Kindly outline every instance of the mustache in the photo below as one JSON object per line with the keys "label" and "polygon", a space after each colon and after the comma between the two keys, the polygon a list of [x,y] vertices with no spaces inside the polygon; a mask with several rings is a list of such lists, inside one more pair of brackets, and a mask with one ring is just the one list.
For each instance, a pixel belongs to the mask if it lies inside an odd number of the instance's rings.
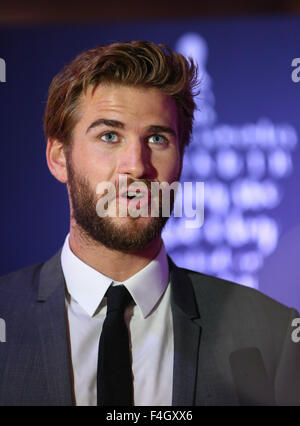
{"label": "mustache", "polygon": [[151,191],[151,185],[153,181],[147,180],[149,179],[144,179],[136,180],[131,178],[127,179],[127,184],[122,185],[118,184],[116,188],[116,192],[117,196],[119,196],[130,190],[136,191],[137,190],[142,190],[139,192],[144,192],[145,186],[148,193],[152,192]]}
{"label": "mustache", "polygon": [[116,198],[120,197],[129,191],[137,193],[142,193],[146,195],[151,195],[152,183],[156,183],[159,184],[159,182],[153,180],[145,179],[141,179],[137,180],[129,177],[124,178],[126,179],[116,182],[115,184],[111,182],[103,182],[97,185],[96,189],[96,193],[99,195],[99,199],[106,196],[107,201],[111,201]]}

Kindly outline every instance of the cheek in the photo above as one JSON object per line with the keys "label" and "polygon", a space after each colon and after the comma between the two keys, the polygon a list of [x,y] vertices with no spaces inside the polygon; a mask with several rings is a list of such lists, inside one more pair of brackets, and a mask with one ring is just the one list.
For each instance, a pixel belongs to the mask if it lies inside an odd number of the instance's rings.
{"label": "cheek", "polygon": [[79,146],[77,150],[74,150],[73,156],[73,160],[75,165],[81,173],[87,177],[92,181],[98,180],[96,181],[110,180],[111,175],[113,174],[114,164],[114,156],[110,153],[100,152],[96,150],[91,146]]}
{"label": "cheek", "polygon": [[180,159],[179,155],[172,158],[166,159],[162,159],[164,160],[160,162],[160,164],[159,168],[160,172],[159,174],[161,178],[160,180],[163,180],[168,182],[172,182],[179,179],[180,167],[181,166]]}

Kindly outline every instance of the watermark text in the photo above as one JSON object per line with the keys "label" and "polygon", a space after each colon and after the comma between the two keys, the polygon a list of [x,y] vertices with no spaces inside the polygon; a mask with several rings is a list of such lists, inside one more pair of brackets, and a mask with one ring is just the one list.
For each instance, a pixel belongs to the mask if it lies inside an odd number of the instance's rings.
{"label": "watermark text", "polygon": [[294,343],[298,343],[300,340],[300,318],[294,318],[291,325],[293,326],[291,327],[297,327],[292,331],[291,338]]}
{"label": "watermark text", "polygon": [[141,217],[170,217],[174,207],[174,217],[186,217],[186,228],[198,228],[202,226],[204,221],[204,182],[186,182],[182,183],[177,181],[171,183],[165,182],[134,181],[128,184],[127,175],[119,175],[118,184],[107,181],[99,183],[96,188],[96,193],[99,197],[96,206],[96,212],[99,217],[126,217],[130,216],[134,218]]}
{"label": "watermark text", "polygon": [[5,343],[6,341],[6,324],[4,319],[0,318],[0,343]]}
{"label": "watermark text", "polygon": [[295,68],[292,72],[291,77],[293,82],[296,83],[300,82],[300,58],[294,58],[292,61],[291,66]]}
{"label": "watermark text", "polygon": [[0,83],[5,83],[6,81],[6,63],[4,59],[0,58]]}

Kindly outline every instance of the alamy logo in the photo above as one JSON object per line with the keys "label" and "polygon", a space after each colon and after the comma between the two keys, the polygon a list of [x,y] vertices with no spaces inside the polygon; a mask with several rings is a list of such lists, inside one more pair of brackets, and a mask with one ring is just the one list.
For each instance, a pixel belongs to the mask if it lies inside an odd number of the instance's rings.
{"label": "alamy logo", "polygon": [[298,83],[300,80],[300,58],[294,58],[292,61],[292,62],[291,66],[296,68],[292,71],[291,77],[294,83]]}
{"label": "alamy logo", "polygon": [[126,175],[119,175],[118,183],[106,181],[99,183],[96,188],[96,194],[101,197],[97,201],[96,210],[98,217],[126,217],[130,216],[134,218],[141,217],[170,217],[172,212],[172,206],[174,203],[174,217],[183,217],[183,215],[191,219],[186,221],[186,228],[198,228],[203,225],[204,217],[204,182],[196,182],[195,194],[194,197],[195,202],[193,206],[191,194],[195,191],[193,191],[193,182],[182,182],[175,181],[170,184],[167,182],[133,181],[129,184]]}
{"label": "alamy logo", "polygon": [[4,83],[5,81],[6,83],[6,63],[4,59],[0,58],[0,82]]}
{"label": "alamy logo", "polygon": [[297,327],[292,331],[291,338],[294,343],[298,343],[300,340],[300,318],[294,318],[291,324],[292,326],[293,327]]}
{"label": "alamy logo", "polygon": [[0,343],[2,343],[6,342],[6,324],[4,319],[0,318]]}

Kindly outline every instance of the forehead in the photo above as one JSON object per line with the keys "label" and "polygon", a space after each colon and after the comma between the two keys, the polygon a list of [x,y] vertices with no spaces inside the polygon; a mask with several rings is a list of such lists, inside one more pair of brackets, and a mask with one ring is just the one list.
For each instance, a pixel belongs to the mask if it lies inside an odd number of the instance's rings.
{"label": "forehead", "polygon": [[156,88],[149,88],[121,85],[113,83],[109,84],[101,84],[95,88],[89,87],[85,93],[81,95],[79,106],[79,121],[81,122],[92,119],[96,119],[106,113],[106,118],[114,118],[122,121],[139,125],[159,124],[173,126],[177,131],[178,123],[178,117],[176,104],[173,98]]}

